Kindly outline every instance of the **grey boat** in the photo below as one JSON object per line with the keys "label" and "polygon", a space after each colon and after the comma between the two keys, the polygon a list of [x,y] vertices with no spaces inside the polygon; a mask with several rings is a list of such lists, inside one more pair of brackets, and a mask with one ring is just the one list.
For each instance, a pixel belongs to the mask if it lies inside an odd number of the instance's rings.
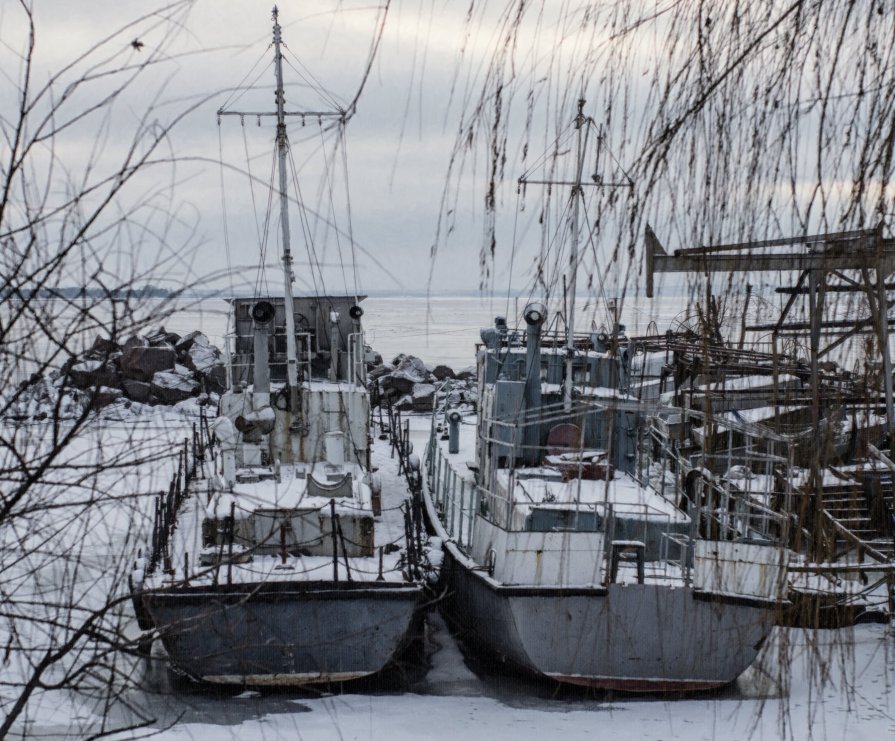
{"label": "grey boat", "polygon": [[[445,556],[442,568],[446,612],[468,641],[519,667],[560,682],[624,691],[689,691],[717,687],[733,681],[754,660],[784,601],[786,578],[785,517],[746,496],[733,500],[725,489],[722,508],[711,505],[720,499],[686,485],[675,445],[651,445],[649,417],[659,414],[665,374],[661,359],[625,336],[615,310],[611,330],[575,332],[580,202],[584,187],[628,187],[630,179],[609,177],[599,169],[604,137],[579,101],[568,150],[577,152],[570,180],[544,180],[532,169],[518,181],[521,190],[530,185],[569,186],[569,274],[564,281],[562,320],[548,323],[546,306],[534,301],[523,310],[524,329],[498,317],[493,328],[483,329],[477,354],[478,409],[465,411],[448,391],[434,417],[427,452],[425,506],[432,527],[443,540]],[[597,134],[595,171],[584,167],[590,134]],[[718,486],[707,477],[698,486]]]}
{"label": "grey boat", "polygon": [[[173,667],[193,678],[217,684],[290,685],[354,680],[383,670],[411,639],[420,619],[424,585],[417,560],[409,558],[401,491],[382,491],[371,465],[370,404],[366,386],[361,297],[320,295],[293,298],[286,192],[281,180],[284,296],[233,300],[228,388],[207,431],[217,442],[210,451],[197,445],[188,483],[159,498],[149,558],[138,566],[133,579],[135,608],[142,627],[160,638]],[[274,8],[274,45],[277,82],[277,144],[283,176],[287,146],[282,81],[280,28]],[[345,111],[331,114],[344,123]]]}
{"label": "grey boat", "polygon": [[436,411],[426,457],[425,507],[433,528],[443,540],[445,556],[441,576],[447,614],[467,641],[523,669],[560,682],[613,690],[669,692],[711,689],[731,682],[752,663],[773,625],[776,611],[784,604],[787,553],[778,536],[786,526],[782,517],[746,498],[720,511],[703,507],[705,499],[688,492],[647,457],[647,415],[653,408],[628,393],[633,343],[622,336],[576,335],[570,405],[564,389],[565,337],[540,336],[547,309],[535,303],[525,308],[526,333],[513,332],[500,317],[493,329],[482,331],[483,344],[477,354],[480,409],[446,406]]}

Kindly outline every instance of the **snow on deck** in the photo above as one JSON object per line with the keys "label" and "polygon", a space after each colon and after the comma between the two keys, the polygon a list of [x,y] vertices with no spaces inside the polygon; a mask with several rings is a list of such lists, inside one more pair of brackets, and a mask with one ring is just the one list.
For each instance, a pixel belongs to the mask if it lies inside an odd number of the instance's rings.
{"label": "snow on deck", "polygon": [[509,488],[511,477],[515,483],[511,495],[517,505],[581,506],[591,506],[607,503],[612,505],[616,514],[632,514],[667,517],[673,521],[686,522],[688,517],[651,488],[640,484],[627,473],[617,471],[610,481],[598,480],[574,479],[562,482],[559,472],[549,467],[517,468],[511,473],[507,468],[497,471],[498,486],[505,491]]}
{"label": "snow on deck", "polygon": [[[224,516],[228,514],[231,502],[236,505],[237,511],[250,512],[259,509],[319,509],[329,505],[330,499],[334,499],[339,513],[346,509],[370,508],[370,488],[360,480],[365,473],[358,464],[346,463],[335,466],[322,462],[312,464],[302,463],[280,466],[279,482],[275,476],[248,483],[242,483],[237,480],[232,492],[219,492],[208,506],[207,516]],[[331,486],[347,474],[351,475],[351,496],[314,496],[308,494],[309,477],[314,479],[320,486]],[[257,469],[259,475],[270,474],[269,468]],[[239,473],[252,473],[255,469],[240,469]]]}

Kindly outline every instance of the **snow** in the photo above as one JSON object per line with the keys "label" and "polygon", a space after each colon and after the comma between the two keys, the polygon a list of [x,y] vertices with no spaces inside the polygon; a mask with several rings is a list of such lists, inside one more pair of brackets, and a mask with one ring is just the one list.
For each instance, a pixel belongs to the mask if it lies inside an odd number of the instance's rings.
{"label": "snow", "polygon": [[695,387],[699,390],[706,390],[717,391],[721,390],[736,391],[756,390],[775,387],[780,388],[798,388],[802,384],[798,377],[790,374],[779,374],[775,379],[773,375],[748,375],[727,379],[721,382],[715,382]]}
{"label": "snow", "polygon": [[[397,692],[327,694],[267,692],[223,695],[188,688],[176,694],[146,692],[147,711],[161,718],[150,728],[163,729],[165,738],[195,741],[301,739],[387,739],[391,741],[470,739],[501,741],[543,741],[549,737],[570,741],[614,738],[634,741],[723,739],[727,741],[787,739],[879,741],[895,735],[895,694],[893,690],[892,629],[869,624],[839,631],[776,630],[756,664],[730,688],[717,694],[676,699],[616,696],[591,696],[579,691],[560,691],[520,676],[506,676],[499,662],[467,660],[439,617],[430,618],[429,665],[423,677],[409,682]],[[56,712],[57,723],[69,720]]]}

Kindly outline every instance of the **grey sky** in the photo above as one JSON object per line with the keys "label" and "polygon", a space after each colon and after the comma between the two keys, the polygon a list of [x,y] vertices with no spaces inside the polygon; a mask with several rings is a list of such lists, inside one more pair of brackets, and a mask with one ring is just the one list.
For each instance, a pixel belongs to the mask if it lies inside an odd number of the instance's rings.
{"label": "grey sky", "polygon": [[[456,58],[461,15],[423,3],[394,3],[388,15],[380,51],[347,134],[351,209],[356,243],[370,254],[357,253],[360,290],[423,289],[430,273],[430,254],[454,124],[445,129],[447,88]],[[197,276],[228,268],[224,245],[220,168],[212,162],[218,158],[219,140],[215,110],[258,62],[247,84],[257,77],[259,88],[244,93],[230,108],[272,110],[271,0],[198,1],[184,18],[182,27],[166,51],[176,58],[145,77],[116,105],[113,127],[105,132],[101,147],[108,157],[129,141],[135,122],[153,94],[159,94],[156,115],[160,118],[200,102],[175,130],[170,145],[173,155],[184,160],[177,169],[174,199],[186,221],[194,220],[202,242],[185,263]],[[351,99],[360,83],[382,11],[375,3],[349,2],[280,3],[280,17],[290,54],[284,74],[287,84],[287,107],[320,108],[321,99],[298,86],[298,58],[328,90],[343,100]],[[237,118],[222,120],[220,144],[227,167],[224,176],[231,263],[237,284],[248,275],[238,267],[257,263],[259,242],[246,168],[246,146],[255,183],[254,196],[259,220],[263,220],[267,194],[263,185],[270,171],[274,132],[271,120],[246,119],[244,133]],[[147,12],[147,3],[131,0],[111,2],[36,2],[38,71],[44,76],[126,21]],[[297,121],[290,128],[294,160],[300,171],[303,196],[311,206],[319,205],[321,143],[330,149],[334,138],[322,140],[310,120],[304,130]],[[476,288],[479,232],[467,240],[453,239],[451,249],[434,264],[433,288]],[[75,173],[96,144],[98,124],[94,120],[66,132],[56,141],[56,151]],[[146,30],[146,22],[108,45],[121,63],[138,63],[162,41],[159,30]],[[0,12],[0,33],[7,45],[22,48],[21,12],[10,2]],[[296,213],[292,215],[298,286],[308,280],[300,263],[308,261]],[[323,268],[329,290],[353,290],[354,276],[335,267]],[[317,257],[326,266],[341,263],[331,234],[324,252]],[[342,182],[334,182],[334,211],[345,227]],[[279,231],[271,229],[267,262],[279,251]],[[145,45],[140,52],[124,48],[138,36]],[[343,260],[350,263],[350,249],[342,239]],[[379,260],[393,277],[375,265]],[[280,280],[275,270],[268,279]]]}

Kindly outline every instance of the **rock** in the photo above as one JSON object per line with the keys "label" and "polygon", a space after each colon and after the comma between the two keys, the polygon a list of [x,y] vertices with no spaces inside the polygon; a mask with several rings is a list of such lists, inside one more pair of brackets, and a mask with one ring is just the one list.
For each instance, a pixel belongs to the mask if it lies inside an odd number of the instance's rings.
{"label": "rock", "polygon": [[368,370],[368,379],[372,381],[377,379],[389,373],[392,369],[390,367],[380,364]]}
{"label": "rock", "polygon": [[194,343],[204,341],[205,346],[209,344],[207,337],[201,331],[194,331],[183,335],[175,345],[175,350],[179,356],[188,352]]}
{"label": "rock", "polygon": [[121,349],[125,352],[130,349],[136,347],[149,347],[149,342],[144,338],[134,334],[126,341]]}
{"label": "rock", "polygon": [[378,381],[381,393],[384,396],[394,398],[412,394],[413,388],[415,382],[403,377],[397,377],[392,374],[389,374],[382,377]]}
{"label": "rock", "polygon": [[186,366],[200,375],[206,390],[220,393],[226,390],[226,369],[221,360],[218,348],[211,344],[206,336],[200,333],[196,337],[192,338],[192,342],[184,357],[184,362]]}
{"label": "rock", "polygon": [[145,340],[151,345],[157,345],[165,342],[169,333],[167,331],[163,326],[153,328],[149,329],[145,336]]}
{"label": "rock", "polygon": [[111,339],[100,336],[97,336],[89,350],[85,354],[85,358],[102,359],[107,358],[113,354],[120,353],[120,348],[118,344]]}
{"label": "rock", "polygon": [[436,390],[435,385],[424,383],[414,385],[412,393],[412,407],[414,411],[425,412],[432,412],[434,400]]}
{"label": "rock", "polygon": [[208,393],[215,393],[220,394],[227,390],[227,374],[226,369],[221,361],[217,361],[215,365],[206,373],[201,377],[204,383],[205,389]]}
{"label": "rock", "polygon": [[172,405],[196,395],[200,392],[200,383],[194,379],[190,370],[182,366],[176,366],[174,370],[165,370],[156,372],[152,377],[151,390],[154,397],[161,403]]}
{"label": "rock", "polygon": [[432,371],[432,375],[439,381],[456,378],[456,375],[452,369],[445,365],[436,365]]}
{"label": "rock", "polygon": [[93,409],[100,409],[114,403],[118,402],[123,396],[123,392],[119,389],[106,386],[100,386],[90,395],[90,404]]}
{"label": "rock", "polygon": [[70,367],[69,374],[71,381],[76,387],[84,389],[100,386],[118,386],[118,373],[114,364],[95,359],[86,359],[75,363]]}
{"label": "rock", "polygon": [[194,341],[194,342],[187,352],[185,358],[185,365],[192,370],[202,374],[208,373],[216,364],[220,364],[219,355],[219,350],[207,343],[207,337],[204,345]]}
{"label": "rock", "polygon": [[462,380],[475,380],[477,376],[477,371],[475,366],[469,366],[456,373],[456,378]]}
{"label": "rock", "polygon": [[412,355],[400,355],[395,359],[394,368],[391,372],[391,377],[406,379],[414,383],[422,383],[429,380],[429,374],[422,360]]}
{"label": "rock", "polygon": [[135,401],[146,404],[150,402],[152,396],[151,383],[128,378],[122,379],[122,387],[129,398]]}
{"label": "rock", "polygon": [[176,358],[175,350],[170,346],[166,344],[161,346],[135,347],[130,347],[124,353],[121,359],[121,369],[123,377],[143,381],[151,381],[156,373],[174,369]]}

